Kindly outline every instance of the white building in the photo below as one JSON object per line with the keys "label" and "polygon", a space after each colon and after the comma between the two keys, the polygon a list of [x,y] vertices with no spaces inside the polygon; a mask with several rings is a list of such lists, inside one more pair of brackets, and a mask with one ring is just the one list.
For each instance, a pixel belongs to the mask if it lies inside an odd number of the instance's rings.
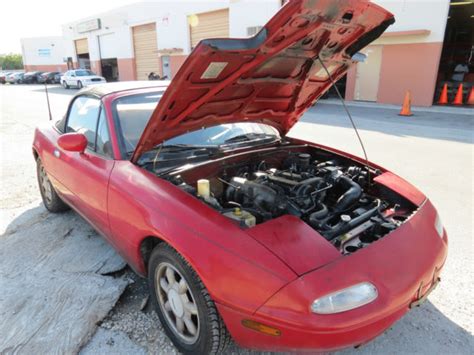
{"label": "white building", "polygon": [[[78,67],[89,68],[111,80],[127,80],[146,79],[150,72],[172,78],[198,41],[205,38],[228,37],[245,37],[255,34],[281,7],[285,0],[218,0],[214,1],[184,0],[144,2],[122,7],[63,25],[61,38],[23,39],[22,43],[25,69],[46,71]],[[395,14],[396,23],[380,38],[364,50],[368,55],[368,61],[353,66],[347,75],[346,84],[346,99],[400,104],[407,90],[411,91],[413,104],[427,106],[433,103],[434,95],[441,85],[447,82],[453,91],[459,84],[450,81],[456,62],[461,62],[472,49],[474,3],[444,0],[373,0]],[[474,81],[473,74],[466,74],[467,89]],[[460,29],[469,35],[463,37],[451,35]],[[445,38],[446,24],[449,29]]]}
{"label": "white building", "polygon": [[44,37],[40,38],[29,38],[21,40],[23,63],[26,70],[34,70],[38,68],[43,71],[63,71],[67,66],[66,64],[67,60],[66,55],[70,42],[66,39],[62,37]]}
{"label": "white building", "polygon": [[212,37],[247,37],[248,33],[253,34],[273,16],[281,6],[281,0],[249,1],[228,1],[185,1],[151,2],[138,3],[118,8],[105,13],[95,15],[62,26],[63,39],[62,52],[58,57],[51,58],[51,63],[39,56],[36,47],[45,47],[49,41],[45,38],[23,39],[25,70],[57,70],[58,65],[66,70],[68,58],[70,67],[91,68],[95,73],[100,73],[112,80],[127,80],[146,79],[151,71],[163,76],[172,77],[199,40]]}

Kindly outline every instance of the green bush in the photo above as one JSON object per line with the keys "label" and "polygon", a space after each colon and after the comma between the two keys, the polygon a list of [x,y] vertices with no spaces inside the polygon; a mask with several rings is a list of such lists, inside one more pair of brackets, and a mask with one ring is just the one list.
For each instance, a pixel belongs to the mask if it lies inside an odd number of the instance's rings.
{"label": "green bush", "polygon": [[4,55],[0,55],[0,68],[3,70],[8,70],[23,69],[23,66],[22,57],[20,54],[16,54],[10,53],[11,54]]}

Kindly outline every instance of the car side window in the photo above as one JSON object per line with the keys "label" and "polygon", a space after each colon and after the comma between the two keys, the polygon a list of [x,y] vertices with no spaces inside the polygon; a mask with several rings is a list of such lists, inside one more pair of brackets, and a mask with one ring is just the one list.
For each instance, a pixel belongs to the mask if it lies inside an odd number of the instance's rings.
{"label": "car side window", "polygon": [[85,96],[80,96],[74,100],[69,112],[66,128],[66,133],[75,132],[84,134],[88,141],[88,146],[91,150],[95,150],[95,143],[97,123],[101,103],[98,99]]}
{"label": "car side window", "polygon": [[106,117],[105,110],[102,105],[100,112],[99,120],[98,125],[97,131],[96,148],[96,153],[108,157],[112,158],[113,157],[109,131]]}

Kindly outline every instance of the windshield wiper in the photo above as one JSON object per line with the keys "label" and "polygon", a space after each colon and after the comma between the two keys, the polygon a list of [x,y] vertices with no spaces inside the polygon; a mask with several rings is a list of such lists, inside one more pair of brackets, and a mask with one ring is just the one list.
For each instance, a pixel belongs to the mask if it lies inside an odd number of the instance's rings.
{"label": "windshield wiper", "polygon": [[[189,159],[206,158],[214,157],[219,153],[221,153],[221,149],[217,146],[198,145],[178,144],[170,144],[168,145],[158,145],[153,149],[144,154],[144,155],[140,160],[142,164],[162,162],[179,160],[180,161]],[[179,156],[168,157],[168,159],[162,159],[162,154],[167,154],[172,155],[176,154]],[[177,154],[183,154],[180,156]]]}
{"label": "windshield wiper", "polygon": [[[165,151],[169,152],[170,151],[175,152],[194,151],[196,150],[201,151],[216,152],[220,150],[218,146],[197,145],[179,144],[172,144],[168,145],[162,145],[164,146],[159,145],[148,151],[148,153],[150,153],[154,151]],[[134,150],[130,151],[128,151],[127,154],[130,155],[134,153]]]}
{"label": "windshield wiper", "polygon": [[222,146],[230,145],[238,143],[257,142],[261,142],[262,140],[266,141],[268,140],[272,141],[280,139],[276,136],[271,134],[261,133],[247,133],[245,134],[237,135],[226,140],[225,139],[224,143],[220,145]]}
{"label": "windshield wiper", "polygon": [[221,150],[218,146],[197,145],[183,144],[171,144],[169,145],[164,145],[160,148],[159,146],[155,149],[159,149],[163,152],[175,152],[196,151],[201,151],[211,153],[215,153]]}

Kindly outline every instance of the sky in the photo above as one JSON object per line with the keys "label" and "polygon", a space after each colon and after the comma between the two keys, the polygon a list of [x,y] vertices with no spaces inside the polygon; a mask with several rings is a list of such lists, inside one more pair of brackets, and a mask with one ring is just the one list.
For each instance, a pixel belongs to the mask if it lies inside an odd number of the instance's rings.
{"label": "sky", "polygon": [[59,0],[15,0],[11,1],[4,1],[0,9],[1,20],[0,21],[0,54],[15,53],[21,53],[20,38],[30,37],[53,36],[57,36],[61,35],[61,25],[65,23],[77,20],[90,15],[99,13],[128,4],[139,2],[139,0],[82,0],[78,2]]}

